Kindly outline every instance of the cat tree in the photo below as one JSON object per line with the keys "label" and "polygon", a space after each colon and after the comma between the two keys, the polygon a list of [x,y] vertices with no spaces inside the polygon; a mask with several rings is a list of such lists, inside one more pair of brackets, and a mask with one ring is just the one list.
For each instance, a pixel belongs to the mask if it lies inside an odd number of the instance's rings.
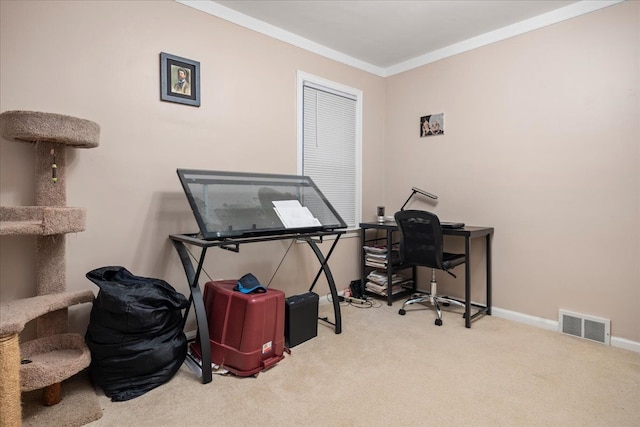
{"label": "cat tree", "polygon": [[[66,269],[65,254],[66,234],[84,231],[86,224],[86,212],[85,208],[66,207],[66,147],[79,148],[93,148],[99,145],[99,125],[90,121],[64,115],[26,111],[8,111],[0,114],[0,134],[4,139],[35,143],[35,187],[35,206],[17,207],[0,207],[0,235],[30,235],[36,237],[36,296],[2,303],[0,310],[0,426],[21,425],[21,392],[43,389],[44,404],[49,406],[59,403],[62,397],[60,383],[90,366],[90,352],[81,335],[68,333],[68,307],[76,304],[92,302],[94,297],[91,290],[72,292],[66,292]],[[32,320],[36,322],[36,339],[20,343],[19,336],[26,324]],[[101,417],[101,413],[87,420],[83,424]]]}

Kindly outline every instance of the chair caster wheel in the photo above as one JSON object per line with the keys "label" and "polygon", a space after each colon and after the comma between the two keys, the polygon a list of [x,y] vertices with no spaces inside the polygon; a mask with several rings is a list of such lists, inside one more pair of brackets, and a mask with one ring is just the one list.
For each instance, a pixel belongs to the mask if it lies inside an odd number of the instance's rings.
{"label": "chair caster wheel", "polygon": [[405,315],[406,313],[407,312],[403,309],[400,309],[398,313],[400,315]]}
{"label": "chair caster wheel", "polygon": [[435,325],[438,326],[442,326],[443,323],[441,319],[436,319],[435,321]]}

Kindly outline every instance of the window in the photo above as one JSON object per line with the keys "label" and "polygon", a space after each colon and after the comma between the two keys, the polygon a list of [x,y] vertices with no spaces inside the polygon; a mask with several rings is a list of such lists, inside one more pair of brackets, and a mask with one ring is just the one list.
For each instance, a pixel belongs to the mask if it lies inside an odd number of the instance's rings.
{"label": "window", "polygon": [[349,229],[357,229],[361,217],[361,166],[362,92],[357,90],[298,71],[298,174],[310,176],[347,224]]}

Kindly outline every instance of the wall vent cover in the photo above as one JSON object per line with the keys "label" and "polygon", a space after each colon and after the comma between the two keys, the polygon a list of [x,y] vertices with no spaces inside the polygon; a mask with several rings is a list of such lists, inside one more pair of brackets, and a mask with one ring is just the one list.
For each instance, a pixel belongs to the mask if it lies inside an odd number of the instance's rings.
{"label": "wall vent cover", "polygon": [[559,310],[559,324],[558,326],[559,332],[587,339],[608,345],[610,344],[610,319],[600,318],[588,315],[571,312],[564,310]]}

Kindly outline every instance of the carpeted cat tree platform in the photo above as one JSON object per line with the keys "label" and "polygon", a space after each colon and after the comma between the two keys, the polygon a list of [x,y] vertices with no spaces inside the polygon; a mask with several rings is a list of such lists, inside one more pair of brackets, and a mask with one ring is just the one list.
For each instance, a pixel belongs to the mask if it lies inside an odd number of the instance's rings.
{"label": "carpeted cat tree platform", "polygon": [[[35,198],[36,206],[16,207],[0,207],[0,235],[27,235],[36,237],[36,296],[2,303],[0,307],[0,420],[0,426],[51,425],[80,426],[100,418],[102,414],[95,392],[86,375],[77,375],[89,366],[91,359],[90,352],[81,335],[68,333],[68,307],[76,304],[93,302],[93,291],[66,292],[65,234],[85,231],[87,211],[83,208],[66,207],[66,147],[79,148],[98,147],[100,127],[94,122],[65,115],[26,111],[8,111],[0,114],[0,134],[4,139],[34,143],[36,160]],[[36,322],[37,339],[20,343],[19,336],[26,324],[32,320]],[[34,390],[43,390],[40,402],[33,402]]]}

